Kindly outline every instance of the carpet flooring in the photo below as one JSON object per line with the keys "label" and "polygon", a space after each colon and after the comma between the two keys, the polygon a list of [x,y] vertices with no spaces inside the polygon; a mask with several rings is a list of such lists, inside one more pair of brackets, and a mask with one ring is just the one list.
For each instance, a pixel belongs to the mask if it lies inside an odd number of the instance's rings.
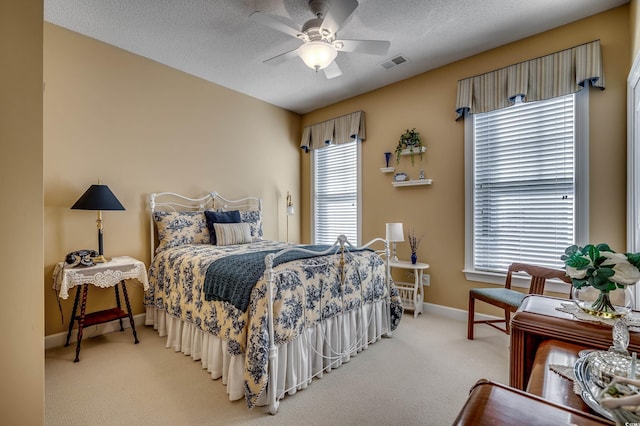
{"label": "carpet flooring", "polygon": [[50,426],[87,425],[431,425],[450,425],[467,398],[469,389],[480,377],[508,383],[508,336],[486,326],[476,326],[476,340],[466,340],[466,322],[428,314],[415,318],[407,312],[391,338],[386,338],[374,344],[347,363],[314,381],[309,388],[282,399],[276,416],[269,415],[266,406],[249,410],[244,400],[229,402],[221,380],[214,381],[197,361],[165,347],[165,341],[150,327],[138,327],[139,345],[134,345],[130,329],[90,338],[92,328],[86,329],[79,362],[74,364],[75,346],[48,349],[45,355],[45,424]]}

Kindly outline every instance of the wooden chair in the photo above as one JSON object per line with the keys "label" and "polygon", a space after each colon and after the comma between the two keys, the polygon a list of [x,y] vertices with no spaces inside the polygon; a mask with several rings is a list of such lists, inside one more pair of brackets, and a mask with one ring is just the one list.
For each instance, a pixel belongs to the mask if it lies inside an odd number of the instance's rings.
{"label": "wooden chair", "polygon": [[[519,263],[513,263],[509,267],[504,287],[484,288],[474,288],[469,291],[468,328],[468,339],[472,340],[474,332],[474,325],[480,323],[484,323],[510,335],[510,317],[511,313],[516,311],[527,294],[522,293],[511,289],[512,274],[516,272],[524,272],[531,277],[531,282],[528,294],[543,294],[546,280],[554,278],[559,279],[571,285],[571,279],[564,270],[559,270],[538,266]],[[503,319],[475,320],[475,303],[476,299],[503,309],[505,313]],[[506,323],[504,328],[497,326],[496,323]]]}

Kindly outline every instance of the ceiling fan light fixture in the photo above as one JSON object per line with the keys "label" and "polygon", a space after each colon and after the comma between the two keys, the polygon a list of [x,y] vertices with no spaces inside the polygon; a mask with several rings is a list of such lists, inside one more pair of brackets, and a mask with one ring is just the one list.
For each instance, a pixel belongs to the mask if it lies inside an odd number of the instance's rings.
{"label": "ceiling fan light fixture", "polygon": [[334,46],[328,43],[321,41],[310,41],[299,47],[298,52],[300,57],[309,68],[316,70],[324,69],[333,62],[336,57],[338,52]]}

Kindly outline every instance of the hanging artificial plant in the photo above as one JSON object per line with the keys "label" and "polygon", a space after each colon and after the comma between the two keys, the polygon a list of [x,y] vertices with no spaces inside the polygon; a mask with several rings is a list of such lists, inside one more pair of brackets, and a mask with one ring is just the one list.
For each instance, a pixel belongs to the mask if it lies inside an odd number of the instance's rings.
{"label": "hanging artificial plant", "polygon": [[419,132],[417,132],[415,128],[411,129],[412,130],[407,129],[400,137],[395,153],[396,155],[396,163],[399,164],[402,154],[403,150],[408,149],[410,153],[411,160],[411,164],[414,165],[414,154],[419,152],[421,160],[423,156],[422,147],[422,139]]}

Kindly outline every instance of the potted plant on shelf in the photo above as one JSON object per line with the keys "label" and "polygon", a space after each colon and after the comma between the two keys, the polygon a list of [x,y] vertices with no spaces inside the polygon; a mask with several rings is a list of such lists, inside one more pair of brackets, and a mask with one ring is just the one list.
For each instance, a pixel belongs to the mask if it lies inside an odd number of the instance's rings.
{"label": "potted plant on shelf", "polygon": [[403,150],[408,149],[410,153],[411,160],[411,164],[414,165],[414,154],[419,152],[421,160],[423,155],[422,148],[422,139],[420,133],[414,128],[410,130],[408,128],[400,137],[395,153],[396,153],[396,160],[397,164],[398,164],[402,155]]}

